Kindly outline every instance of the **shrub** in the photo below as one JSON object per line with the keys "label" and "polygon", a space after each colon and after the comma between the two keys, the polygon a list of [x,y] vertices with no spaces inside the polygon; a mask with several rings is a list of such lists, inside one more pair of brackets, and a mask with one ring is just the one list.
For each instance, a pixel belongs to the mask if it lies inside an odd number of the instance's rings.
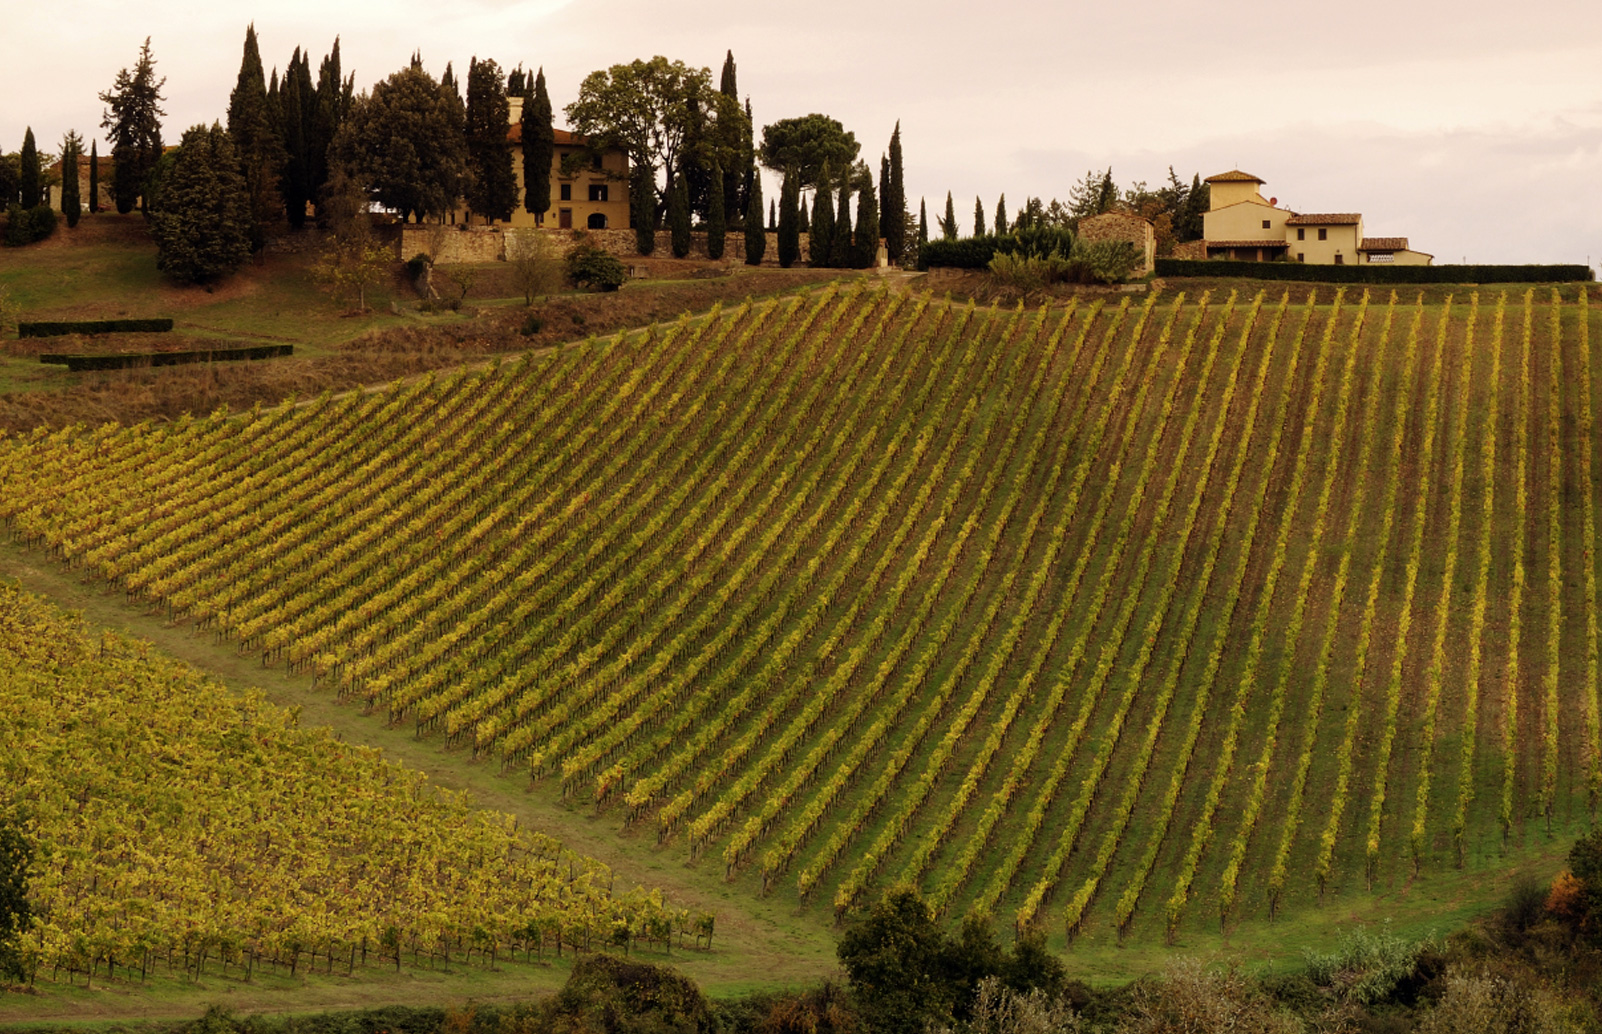
{"label": "shrub", "polygon": [[568,275],[576,286],[593,288],[600,291],[614,291],[620,288],[627,278],[627,270],[618,259],[602,249],[591,246],[580,246],[568,256]]}
{"label": "shrub", "polygon": [[57,220],[55,211],[46,205],[25,209],[17,205],[11,205],[7,210],[7,224],[3,240],[4,245],[11,247],[25,246],[48,238],[55,232]]}
{"label": "shrub", "polygon": [[1418,1029],[1423,1034],[1445,1034],[1449,1032],[1472,1031],[1488,1034],[1544,1034],[1570,1028],[1560,1022],[1551,1000],[1538,990],[1499,976],[1454,973],[1447,976],[1445,992],[1438,1005],[1425,1016]]}
{"label": "shrub", "polygon": [[1188,260],[1160,258],[1156,260],[1156,275],[1163,277],[1237,277],[1264,280],[1342,283],[1458,283],[1467,284],[1587,282],[1594,280],[1593,271],[1586,265],[1484,265],[1478,264],[1415,266],[1377,265],[1313,265],[1285,262],[1264,263],[1220,260]]}
{"label": "shrub", "polygon": [[406,262],[407,274],[415,284],[420,282],[433,263],[431,258],[427,253],[419,252]]}
{"label": "shrub", "polygon": [[520,333],[522,336],[529,337],[539,334],[543,329],[544,325],[544,320],[540,316],[534,315],[529,315],[523,321],[520,327]]}
{"label": "shrub", "polygon": [[922,244],[918,261],[920,270],[935,267],[974,269],[986,269],[996,254],[1019,254],[1045,257],[1054,252],[1070,256],[1077,240],[1069,229],[1057,227],[1037,227],[1002,235],[990,234],[951,240],[932,240]]}
{"label": "shrub", "polygon": [[1413,977],[1421,959],[1427,952],[1434,958],[1433,944],[1429,941],[1411,942],[1387,932],[1372,934],[1363,929],[1355,929],[1345,937],[1334,952],[1326,954],[1304,951],[1309,977],[1318,985],[1334,989],[1341,998],[1367,1005],[1390,999],[1402,983]]}
{"label": "shrub", "polygon": [[1141,256],[1135,246],[1127,241],[1107,241],[1091,243],[1076,240],[1070,255],[1078,281],[1108,284],[1121,282],[1140,264]]}

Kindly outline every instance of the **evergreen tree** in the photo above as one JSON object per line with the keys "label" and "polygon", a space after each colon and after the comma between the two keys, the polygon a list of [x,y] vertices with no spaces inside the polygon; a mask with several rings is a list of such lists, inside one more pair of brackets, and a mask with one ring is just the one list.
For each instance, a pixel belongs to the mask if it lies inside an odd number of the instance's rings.
{"label": "evergreen tree", "polygon": [[247,189],[230,135],[217,123],[208,128],[200,124],[188,130],[155,185],[152,209],[152,234],[158,246],[158,267],[180,283],[198,283],[217,279],[237,269],[249,256],[251,216]]}
{"label": "evergreen tree", "polygon": [[[746,169],[739,196],[741,218],[750,210],[749,199],[754,189],[760,195],[758,179],[751,104],[748,97],[744,105],[746,140],[744,156]],[[760,204],[756,209],[760,217]]]}
{"label": "evergreen tree", "polygon": [[927,243],[929,239],[926,210],[926,205],[924,199],[920,197],[920,209],[918,221],[918,241],[920,246]]}
{"label": "evergreen tree", "polygon": [[297,230],[305,224],[307,207],[316,198],[313,189],[312,133],[309,116],[314,106],[315,87],[312,83],[307,55],[296,47],[278,89],[279,135],[282,146],[282,159],[279,171],[279,187],[288,221]]}
{"label": "evergreen tree", "polygon": [[80,220],[82,209],[80,194],[79,167],[82,154],[82,137],[75,131],[69,131],[63,139],[61,154],[62,186],[60,206],[69,227],[75,227]]}
{"label": "evergreen tree", "polygon": [[855,267],[863,269],[874,268],[877,264],[880,239],[878,212],[878,202],[874,186],[871,180],[863,185],[858,195],[857,222],[853,236],[854,242],[853,254]]}
{"label": "evergreen tree", "polygon": [[452,102],[449,92],[416,64],[381,81],[352,110],[335,141],[334,154],[347,173],[365,187],[373,200],[400,213],[403,222],[415,216],[419,221],[428,216],[444,216],[461,196],[467,172],[465,139],[457,105]]}
{"label": "evergreen tree", "polygon": [[470,210],[490,223],[510,220],[517,200],[517,187],[511,153],[507,145],[510,107],[506,93],[505,78],[498,64],[489,58],[480,63],[475,57],[470,64],[466,113],[466,138],[471,179],[467,192],[467,200]]}
{"label": "evergreen tree", "polygon": [[282,163],[283,149],[270,114],[267,87],[256,34],[252,23],[247,28],[241,67],[228,107],[227,127],[239,159],[251,206],[251,251],[259,251],[265,246],[267,226],[282,208],[282,200],[277,190],[277,169]]}
{"label": "evergreen tree", "polygon": [[985,220],[986,218],[985,211],[982,200],[976,196],[974,215],[975,222],[973,235],[977,237],[986,235],[987,231]]}
{"label": "evergreen tree", "polygon": [[551,202],[550,176],[555,152],[555,144],[552,108],[542,67],[533,78],[532,94],[525,98],[521,115],[523,168],[524,172],[524,208],[539,217],[549,210]]}
{"label": "evergreen tree", "polygon": [[946,240],[957,240],[957,228],[952,197],[949,191],[946,203],[945,217],[942,223],[942,233]]}
{"label": "evergreen tree", "polygon": [[799,230],[800,234],[808,235],[810,240],[811,226],[809,211],[809,207],[803,199],[798,206]]}
{"label": "evergreen tree", "polygon": [[160,105],[165,78],[158,81],[154,73],[154,61],[147,36],[133,71],[124,68],[118,74],[111,89],[98,96],[107,106],[101,127],[109,130],[114,166],[113,191],[118,212],[127,214],[138,200],[144,212],[149,213],[146,185],[163,152],[160,119],[165,113]]}
{"label": "evergreen tree", "polygon": [[1009,231],[1004,192],[998,200],[995,212],[994,231],[997,236],[1005,235]]}
{"label": "evergreen tree", "polygon": [[1096,201],[1095,214],[1105,213],[1112,209],[1118,198],[1118,192],[1111,175],[1110,166],[1106,171],[1099,188]]}
{"label": "evergreen tree", "polygon": [[1210,204],[1210,192],[1208,186],[1201,181],[1198,173],[1193,175],[1193,181],[1187,193],[1179,215],[1175,219],[1175,233],[1179,241],[1184,242],[1202,239],[1204,230],[1204,216]]}
{"label": "evergreen tree", "polygon": [[770,199],[768,206],[767,231],[772,232],[777,232],[777,223],[775,202]]}
{"label": "evergreen tree", "polygon": [[639,254],[648,256],[654,252],[655,242],[656,201],[654,180],[649,166],[638,162],[633,167],[631,183],[631,198],[632,218],[636,236],[636,247]]}
{"label": "evergreen tree", "polygon": [[669,190],[668,218],[671,235],[671,250],[674,258],[685,258],[689,253],[691,246],[690,214],[688,192],[688,177],[682,169],[680,174],[675,176]]}
{"label": "evergreen tree", "polygon": [[833,268],[850,268],[852,264],[852,245],[853,227],[850,209],[850,182],[848,173],[841,181],[838,194],[838,204],[832,234],[832,238],[827,265]]}
{"label": "evergreen tree", "polygon": [[526,77],[522,65],[520,64],[508,75],[506,90],[508,97],[525,97],[527,92]]}
{"label": "evergreen tree", "polygon": [[43,188],[43,181],[41,163],[32,129],[27,127],[20,154],[19,183],[20,206],[24,209],[30,209],[40,205]]}
{"label": "evergreen tree", "polygon": [[[311,105],[302,120],[304,126],[306,155],[305,161],[306,181],[309,197],[317,207],[319,225],[328,225],[323,210],[323,195],[332,176],[329,155],[334,140],[351,112],[354,101],[354,75],[342,78],[340,42],[337,36],[330,51],[322,60],[315,89],[307,94]],[[347,186],[342,184],[339,189],[344,192]],[[309,83],[309,63],[307,70]]]}
{"label": "evergreen tree", "polygon": [[[743,211],[741,193],[744,179],[737,170],[751,161],[751,128],[749,116],[749,104],[745,111],[746,119],[742,129],[743,145],[739,162],[728,162],[723,165],[721,192],[725,203],[724,219],[729,223],[735,223],[739,221]],[[738,105],[738,95],[736,66],[730,49],[726,55],[720,78],[719,92]]]}
{"label": "evergreen tree", "polygon": [[884,227],[889,221],[889,199],[888,192],[885,188],[890,180],[889,164],[887,155],[881,155],[879,210],[879,224]]}
{"label": "evergreen tree", "polygon": [[799,175],[794,169],[786,170],[781,187],[777,232],[778,261],[782,268],[790,268],[799,257]]}
{"label": "evergreen tree", "polygon": [[18,181],[18,165],[14,156],[6,155],[0,152],[0,212],[18,203],[19,192]]}
{"label": "evergreen tree", "polygon": [[88,206],[90,213],[95,214],[100,211],[99,170],[97,140],[91,140],[89,192],[90,196]]}
{"label": "evergreen tree", "polygon": [[766,239],[762,219],[762,198],[760,177],[753,175],[750,179],[750,185],[747,195],[747,207],[744,217],[745,264],[752,266],[760,265],[765,253]]}
{"label": "evergreen tree", "polygon": [[888,177],[880,184],[885,196],[884,208],[888,215],[882,224],[888,253],[897,262],[906,251],[906,196],[904,186],[904,169],[903,154],[898,121],[893,132],[889,147]]}
{"label": "evergreen tree", "polygon": [[725,216],[726,212],[724,190],[726,179],[721,166],[713,166],[710,184],[711,194],[707,227],[707,250],[708,258],[714,261],[722,259],[724,253],[727,224]]}
{"label": "evergreen tree", "polygon": [[834,200],[829,184],[829,169],[825,163],[814,197],[812,207],[811,234],[809,239],[808,260],[811,266],[818,268],[828,266],[834,233]]}

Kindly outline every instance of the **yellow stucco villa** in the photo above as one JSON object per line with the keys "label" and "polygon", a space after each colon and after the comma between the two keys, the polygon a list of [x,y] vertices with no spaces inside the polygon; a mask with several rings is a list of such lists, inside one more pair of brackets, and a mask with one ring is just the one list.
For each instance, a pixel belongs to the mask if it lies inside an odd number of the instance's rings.
{"label": "yellow stucco villa", "polygon": [[1263,199],[1259,189],[1266,181],[1238,169],[1208,177],[1210,205],[1204,216],[1204,245],[1207,258],[1252,261],[1284,260],[1317,264],[1373,264],[1430,265],[1433,255],[1410,249],[1406,237],[1365,237],[1360,213],[1297,213],[1277,206],[1277,199]]}
{"label": "yellow stucco villa", "polygon": [[511,96],[507,142],[511,151],[517,194],[511,220],[499,224],[513,228],[542,227],[557,229],[626,229],[630,227],[629,167],[627,153],[620,146],[591,151],[584,136],[556,128],[550,178],[551,194],[549,211],[538,215],[528,212],[524,203],[524,185],[521,120],[523,98]]}

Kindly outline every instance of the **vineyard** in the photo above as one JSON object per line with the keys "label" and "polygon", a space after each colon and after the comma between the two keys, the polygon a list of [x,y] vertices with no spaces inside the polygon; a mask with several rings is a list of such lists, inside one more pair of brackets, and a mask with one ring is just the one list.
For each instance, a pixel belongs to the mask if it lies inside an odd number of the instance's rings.
{"label": "vineyard", "polygon": [[547,955],[626,942],[670,947],[675,938],[711,936],[708,917],[671,909],[656,892],[615,888],[608,867],[565,851],[548,836],[518,828],[510,817],[478,809],[364,748],[298,726],[297,714],[227,689],[136,640],[90,633],[74,619],[12,588],[0,589],[0,812],[20,819],[38,855],[30,892],[39,921],[22,935],[21,952],[35,979],[147,978],[157,974],[348,973],[361,966]]}
{"label": "vineyard", "polygon": [[1594,314],[1548,294],[1463,293],[1442,303],[1350,290],[1323,305],[1288,294],[1085,297],[1063,308],[984,309],[881,289],[837,285],[370,393],[328,396],[272,410],[0,439],[0,516],[14,535],[145,606],[293,671],[440,745],[528,775],[534,790],[610,816],[620,830],[798,907],[845,915],[896,882],[913,883],[950,918],[973,910],[1071,935],[1092,927],[1157,940],[1404,886],[1416,872],[1495,869],[1522,848],[1589,826],[1602,793],[1598,690]]}

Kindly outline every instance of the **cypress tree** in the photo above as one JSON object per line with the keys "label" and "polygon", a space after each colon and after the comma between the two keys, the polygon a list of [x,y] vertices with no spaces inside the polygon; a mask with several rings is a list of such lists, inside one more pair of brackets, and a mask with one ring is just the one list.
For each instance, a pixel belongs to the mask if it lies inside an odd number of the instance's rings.
{"label": "cypress tree", "polygon": [[282,146],[270,115],[267,88],[256,35],[252,23],[247,28],[240,71],[229,102],[227,117],[227,131],[232,139],[250,202],[252,219],[250,238],[251,251],[259,251],[266,245],[266,227],[281,209],[282,201],[276,189],[276,169],[282,160]]}
{"label": "cypress tree", "polygon": [[777,232],[777,223],[775,202],[770,199],[768,206],[767,231],[772,232]]}
{"label": "cypress tree", "polygon": [[315,199],[312,187],[313,174],[308,113],[312,107],[315,88],[312,84],[307,56],[297,47],[291,57],[278,91],[282,148],[282,161],[279,173],[279,190],[284,202],[286,216],[291,227],[298,229],[305,225],[307,205]]}
{"label": "cypress tree", "polygon": [[880,241],[878,211],[878,202],[873,184],[870,180],[863,185],[858,195],[857,222],[854,234],[854,255],[856,268],[867,269],[876,267]]}
{"label": "cypress tree", "polygon": [[555,144],[552,108],[542,67],[534,77],[532,95],[526,98],[522,108],[522,148],[524,175],[524,206],[526,211],[541,217],[551,206],[550,180]]}
{"label": "cypress tree", "polygon": [[920,209],[918,223],[918,241],[920,245],[927,243],[929,239],[928,234],[926,207],[925,199],[920,198]]}
{"label": "cypress tree", "polygon": [[[724,217],[727,223],[738,223],[743,211],[741,200],[742,176],[736,171],[738,166],[732,162],[722,174],[722,193],[725,203]],[[738,103],[738,95],[736,66],[730,49],[726,55],[720,78],[719,92]],[[749,155],[751,151],[750,140],[749,105],[747,105],[744,145],[742,149],[743,155]]]}
{"label": "cypress tree", "polygon": [[88,206],[91,214],[97,214],[100,210],[99,171],[97,145],[97,140],[91,140],[89,192],[90,196]]}
{"label": "cypress tree", "polygon": [[995,213],[995,232],[998,237],[1007,233],[1009,228],[1008,226],[1004,192],[998,200]]}
{"label": "cypress tree", "polygon": [[838,206],[834,222],[831,245],[827,265],[833,268],[850,268],[852,261],[852,222],[849,204],[850,198],[849,173],[840,185],[838,197]]}
{"label": "cypress tree", "polygon": [[[315,89],[307,92],[308,109],[304,116],[306,156],[306,183],[310,199],[317,205],[319,225],[329,225],[328,214],[323,211],[323,195],[330,179],[329,152],[334,139],[350,113],[354,100],[354,76],[342,78],[340,42],[337,36],[330,51],[321,61]],[[306,79],[309,85],[309,63]]]}
{"label": "cypress tree", "polygon": [[882,225],[887,251],[893,261],[899,261],[906,251],[906,196],[904,186],[904,169],[902,146],[898,120],[889,145],[888,178],[880,184],[885,196],[885,210],[887,215]]}
{"label": "cypress tree", "polygon": [[778,261],[782,268],[790,268],[799,257],[799,175],[793,168],[786,171],[781,188],[777,230]]}
{"label": "cypress tree", "polygon": [[1118,194],[1111,175],[1111,170],[1109,165],[1098,191],[1095,210],[1097,214],[1110,211],[1117,200]]}
{"label": "cypress tree", "polygon": [[828,265],[834,233],[834,203],[829,184],[829,168],[826,160],[822,168],[812,206],[811,235],[809,239],[808,258],[810,266],[820,268]]}
{"label": "cypress tree", "polygon": [[654,179],[649,165],[637,164],[633,167],[631,182],[631,202],[636,239],[636,249],[641,256],[653,254],[655,246],[655,210],[656,200]]}
{"label": "cypress tree", "polygon": [[75,227],[81,218],[82,207],[80,198],[79,161],[82,154],[82,138],[74,131],[69,131],[63,141],[61,155],[62,183],[61,210],[69,227]]}
{"label": "cypress tree", "polygon": [[803,199],[800,203],[798,208],[799,224],[799,233],[807,235],[810,240],[811,229],[811,224],[808,206]]}
{"label": "cypress tree", "polygon": [[879,212],[879,222],[882,227],[890,222],[889,211],[889,191],[883,188],[889,183],[890,175],[888,157],[881,154]]}
{"label": "cypress tree", "polygon": [[[739,209],[742,218],[750,210],[749,199],[754,189],[760,195],[759,177],[757,172],[756,153],[753,136],[753,122],[750,102],[748,98],[744,106],[746,139],[743,154],[746,164],[746,169],[739,195]],[[761,210],[760,204],[756,209],[759,217]]]}
{"label": "cypress tree", "polygon": [[668,215],[669,226],[671,233],[671,251],[675,258],[685,258],[689,253],[691,246],[691,235],[688,190],[688,177],[682,169],[674,178],[669,190]]}
{"label": "cypress tree", "polygon": [[760,177],[753,174],[749,176],[750,184],[747,194],[747,206],[744,217],[745,264],[752,266],[760,265],[765,253],[766,239],[762,219],[762,198]]}
{"label": "cypress tree", "polygon": [[726,177],[721,167],[715,164],[711,171],[710,189],[711,193],[707,226],[707,250],[708,258],[714,261],[722,259],[724,253],[727,227],[724,188]]}
{"label": "cypress tree", "polygon": [[942,226],[942,233],[946,240],[957,240],[957,232],[952,195],[948,190],[948,196],[946,200],[945,216]]}
{"label": "cypress tree", "polygon": [[29,126],[26,130],[20,154],[19,179],[20,206],[24,209],[30,209],[40,205],[42,186],[42,170],[33,132]]}
{"label": "cypress tree", "polygon": [[974,237],[985,236],[987,232],[985,220],[985,212],[982,200],[976,196],[974,215],[975,220],[974,231]]}
{"label": "cypress tree", "polygon": [[517,190],[511,153],[507,145],[509,106],[505,84],[506,80],[498,64],[489,58],[480,63],[475,57],[470,62],[465,120],[469,167],[473,175],[467,193],[467,203],[472,213],[481,216],[488,223],[510,220],[516,201]]}

